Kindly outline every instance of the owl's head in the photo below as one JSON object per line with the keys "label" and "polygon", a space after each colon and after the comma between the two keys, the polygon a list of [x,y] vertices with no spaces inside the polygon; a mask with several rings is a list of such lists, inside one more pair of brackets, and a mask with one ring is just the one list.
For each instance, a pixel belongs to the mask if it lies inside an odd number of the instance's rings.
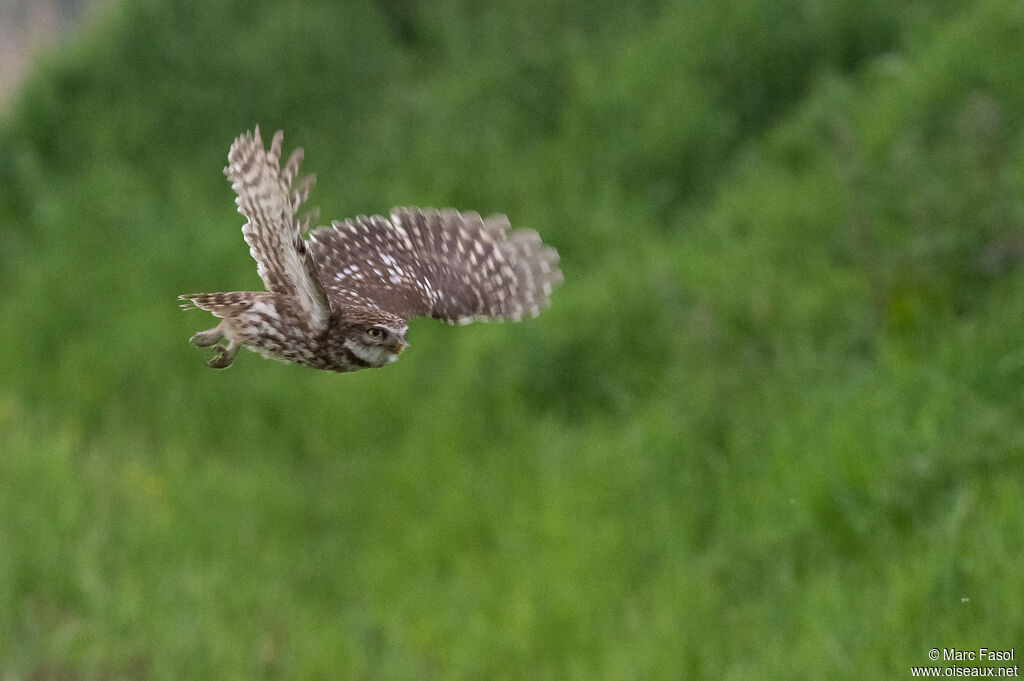
{"label": "owl's head", "polygon": [[365,363],[367,367],[380,367],[396,360],[398,356],[408,345],[406,340],[407,324],[403,318],[374,308],[352,308],[345,311],[344,316],[337,320],[332,340],[337,343],[360,363]]}

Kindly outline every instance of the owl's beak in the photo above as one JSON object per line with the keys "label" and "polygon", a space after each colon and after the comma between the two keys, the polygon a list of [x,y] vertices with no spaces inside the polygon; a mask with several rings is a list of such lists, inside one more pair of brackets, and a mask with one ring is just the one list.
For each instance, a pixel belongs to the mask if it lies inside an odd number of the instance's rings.
{"label": "owl's beak", "polygon": [[407,346],[408,348],[408,343],[402,342],[403,341],[398,341],[390,347],[391,352],[397,355],[401,353]]}

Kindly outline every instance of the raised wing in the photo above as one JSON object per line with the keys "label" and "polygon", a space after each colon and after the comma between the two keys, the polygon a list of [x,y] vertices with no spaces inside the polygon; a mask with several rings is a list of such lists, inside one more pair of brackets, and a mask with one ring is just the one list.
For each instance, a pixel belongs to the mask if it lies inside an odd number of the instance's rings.
{"label": "raised wing", "polygon": [[314,208],[301,217],[296,217],[298,209],[307,198],[316,176],[310,175],[295,183],[303,152],[300,147],[295,150],[281,170],[280,163],[283,132],[275,132],[269,150],[264,149],[258,125],[252,134],[246,133],[235,140],[230,149],[225,173],[237,195],[238,211],[248,219],[242,229],[243,235],[258,266],[258,273],[268,291],[294,298],[299,308],[307,315],[310,326],[315,329],[326,327],[329,307],[302,234],[318,212]]}
{"label": "raised wing", "polygon": [[354,218],[312,231],[308,245],[320,271],[323,285],[333,306],[360,305],[376,307],[406,318],[428,316],[454,324],[487,319],[515,320],[535,315],[548,304],[551,291],[562,279],[556,250],[543,245],[534,230],[509,231],[509,220],[502,214],[482,219],[478,213],[428,209],[395,208],[389,220],[381,216]]}

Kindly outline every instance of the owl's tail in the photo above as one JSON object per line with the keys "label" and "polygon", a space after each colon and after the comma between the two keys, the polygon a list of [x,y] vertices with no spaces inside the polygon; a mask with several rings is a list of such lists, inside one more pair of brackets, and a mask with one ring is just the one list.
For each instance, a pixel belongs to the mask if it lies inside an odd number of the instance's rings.
{"label": "owl's tail", "polygon": [[181,300],[180,307],[185,310],[198,309],[205,310],[220,318],[236,315],[242,311],[249,308],[257,297],[266,295],[265,293],[249,292],[229,292],[227,293],[203,293],[185,294],[177,297]]}

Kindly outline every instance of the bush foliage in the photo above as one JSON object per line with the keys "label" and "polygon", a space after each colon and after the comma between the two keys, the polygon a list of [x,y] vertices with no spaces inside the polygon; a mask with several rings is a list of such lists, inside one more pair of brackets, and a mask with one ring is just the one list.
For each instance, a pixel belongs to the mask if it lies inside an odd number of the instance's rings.
{"label": "bush foliage", "polygon": [[[905,3],[512,1],[507,2],[124,0],[40,63],[0,128],[0,621],[0,676],[4,679],[455,679],[900,678],[933,647],[1008,648],[1024,638],[1021,583],[1024,450],[1024,13],[1016,1]],[[566,281],[544,316],[521,324],[453,327],[414,321],[411,350],[386,370],[337,376],[242,356],[228,372],[211,372],[185,340],[208,319],[176,309],[174,296],[185,291],[251,289],[259,285],[221,169],[231,139],[255,123],[306,149],[306,167],[320,178],[312,198],[327,218],[384,212],[394,203],[504,212],[560,249]]]}

